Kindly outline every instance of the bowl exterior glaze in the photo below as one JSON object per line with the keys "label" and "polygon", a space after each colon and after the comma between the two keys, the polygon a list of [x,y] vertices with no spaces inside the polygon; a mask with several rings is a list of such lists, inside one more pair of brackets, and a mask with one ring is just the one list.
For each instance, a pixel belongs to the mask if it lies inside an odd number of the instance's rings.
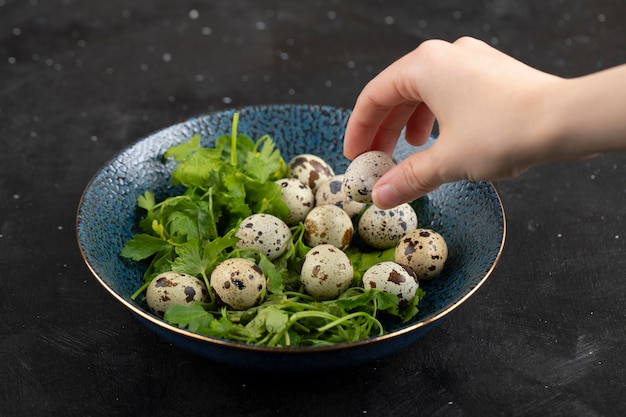
{"label": "bowl exterior glaze", "polygon": [[[497,263],[503,248],[506,228],[504,212],[496,191],[490,183],[464,181],[446,184],[419,201],[419,226],[436,230],[446,238],[449,250],[449,258],[441,275],[421,286],[427,294],[420,304],[420,313],[408,323],[393,326],[388,334],[360,341],[324,347],[304,348],[265,348],[202,336],[171,326],[149,312],[144,302],[131,300],[131,296],[141,284],[145,265],[122,258],[119,254],[124,244],[138,231],[137,197],[150,189],[159,200],[178,191],[170,185],[170,176],[175,164],[162,158],[168,147],[187,141],[192,135],[201,134],[203,146],[211,146],[219,135],[230,134],[234,112],[239,112],[239,131],[255,139],[267,134],[273,138],[286,161],[299,154],[308,153],[320,156],[330,163],[338,174],[344,172],[349,162],[342,154],[342,138],[351,111],[327,106],[307,105],[266,105],[219,111],[172,126],[140,140],[117,155],[94,175],[84,191],[77,213],[77,236],[79,248],[88,267],[102,286],[149,328],[171,343],[201,356],[227,364],[265,370],[302,371],[355,365],[387,355],[410,344],[431,329],[472,295],[486,280]],[[401,160],[417,150],[401,139],[394,154],[395,160]]]}

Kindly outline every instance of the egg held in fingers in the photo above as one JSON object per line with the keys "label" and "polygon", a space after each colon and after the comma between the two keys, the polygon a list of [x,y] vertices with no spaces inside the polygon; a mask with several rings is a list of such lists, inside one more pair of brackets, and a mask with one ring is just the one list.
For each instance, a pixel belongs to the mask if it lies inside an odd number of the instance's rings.
{"label": "egg held in fingers", "polygon": [[356,202],[367,203],[372,203],[372,192],[375,184],[383,175],[397,164],[391,155],[381,151],[370,151],[360,155],[352,161],[344,173],[343,188],[346,195]]}

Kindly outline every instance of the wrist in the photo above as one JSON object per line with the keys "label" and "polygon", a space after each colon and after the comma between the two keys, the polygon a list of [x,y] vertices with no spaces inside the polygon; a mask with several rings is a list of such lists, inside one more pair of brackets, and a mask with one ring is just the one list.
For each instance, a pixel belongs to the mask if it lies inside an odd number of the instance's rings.
{"label": "wrist", "polygon": [[542,120],[545,126],[544,139],[549,146],[554,159],[581,159],[601,152],[622,151],[626,150],[626,115],[623,110],[626,102],[626,92],[623,87],[626,74],[626,66],[622,66],[578,78],[557,80],[546,92],[546,109]]}

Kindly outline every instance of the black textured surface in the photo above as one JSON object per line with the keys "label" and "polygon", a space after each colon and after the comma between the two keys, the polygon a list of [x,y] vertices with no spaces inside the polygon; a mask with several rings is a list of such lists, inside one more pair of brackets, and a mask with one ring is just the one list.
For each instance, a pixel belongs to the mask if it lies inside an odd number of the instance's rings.
{"label": "black textured surface", "polygon": [[498,416],[622,416],[626,414],[625,276],[626,264],[626,156],[606,154],[587,161],[555,164],[534,169],[518,179],[497,185],[507,213],[508,236],[504,254],[488,284],[438,328],[396,355],[353,369],[317,374],[283,376],[234,370],[196,357],[170,346],[139,323],[95,282],[80,257],[75,238],[75,213],[83,189],[99,167],[124,147],[154,131],[211,110],[243,105],[273,103],[312,103],[351,107],[362,86],[386,65],[430,37],[452,40],[464,34],[478,37],[532,65],[563,76],[575,76],[626,62],[626,1],[441,1],[437,2],[257,1],[174,1],[0,0],[0,268],[0,416],[210,415],[239,416],[351,416]]}

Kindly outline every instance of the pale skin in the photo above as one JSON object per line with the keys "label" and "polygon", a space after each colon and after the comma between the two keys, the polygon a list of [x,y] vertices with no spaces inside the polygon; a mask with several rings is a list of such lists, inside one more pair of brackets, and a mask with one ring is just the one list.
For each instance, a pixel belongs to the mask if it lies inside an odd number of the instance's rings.
{"label": "pale skin", "polygon": [[392,153],[402,129],[406,127],[406,140],[413,145],[422,145],[429,139],[435,119],[439,126],[439,136],[431,148],[414,153],[382,177],[373,190],[373,201],[379,208],[389,208],[424,195],[445,183],[464,179],[478,181],[495,181],[516,177],[533,166],[559,160],[573,160],[587,158],[603,152],[626,152],[626,64],[577,78],[565,79],[534,69],[478,40],[465,37],[453,43],[436,40],[425,41],[416,49],[392,64],[369,82],[358,97],[347,126],[343,152],[349,160],[370,149]]}

